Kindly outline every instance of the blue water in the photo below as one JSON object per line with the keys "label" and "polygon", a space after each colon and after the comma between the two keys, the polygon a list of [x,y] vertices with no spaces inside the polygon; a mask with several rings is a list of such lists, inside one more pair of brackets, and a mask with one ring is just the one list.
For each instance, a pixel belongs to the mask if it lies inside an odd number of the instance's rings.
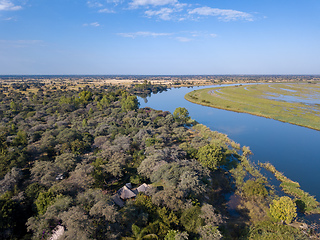
{"label": "blue water", "polygon": [[244,146],[249,146],[254,155],[250,158],[256,162],[270,162],[281,172],[291,179],[300,183],[302,189],[315,196],[320,201],[320,156],[317,152],[320,148],[320,132],[306,128],[244,113],[239,113],[207,107],[191,103],[184,99],[184,95],[191,91],[204,88],[209,88],[208,87],[202,87],[171,89],[166,92],[151,95],[146,100],[139,98],[141,108],[146,107],[150,107],[154,109],[173,112],[178,107],[183,107],[187,108],[190,114],[191,118],[207,126],[212,130],[218,131],[227,134],[230,138]]}

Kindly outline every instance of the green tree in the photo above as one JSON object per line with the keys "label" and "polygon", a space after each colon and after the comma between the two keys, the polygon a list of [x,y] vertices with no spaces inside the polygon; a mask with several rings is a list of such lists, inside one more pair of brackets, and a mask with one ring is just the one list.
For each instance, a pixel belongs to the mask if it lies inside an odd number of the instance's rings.
{"label": "green tree", "polygon": [[86,127],[87,125],[87,120],[85,119],[83,119],[82,124],[83,127]]}
{"label": "green tree", "polygon": [[129,240],[130,239],[134,240],[151,239],[158,239],[157,235],[155,234],[151,234],[147,233],[149,232],[147,227],[142,229],[137,226],[138,225],[133,224],[132,227],[133,237],[126,237],[125,239]]}
{"label": "green tree", "polygon": [[18,105],[13,101],[11,101],[10,105],[10,109],[14,112],[16,112],[18,109]]}
{"label": "green tree", "polygon": [[26,132],[22,131],[24,130],[19,130],[16,137],[15,137],[13,141],[13,145],[18,146],[23,145],[21,146],[26,146],[28,143],[27,135]]}
{"label": "green tree", "polygon": [[217,169],[219,165],[223,164],[225,159],[225,155],[224,155],[222,147],[216,145],[210,144],[208,144],[198,149],[197,157],[200,162],[203,166],[207,167],[212,170],[216,170]]}
{"label": "green tree", "polygon": [[104,95],[102,99],[97,103],[98,108],[101,110],[102,110],[107,107],[109,106],[111,101],[110,100],[107,96],[108,95]]}
{"label": "green tree", "polygon": [[93,94],[89,91],[83,91],[79,93],[79,99],[81,103],[86,104],[87,104],[89,100],[92,100],[92,96]]}
{"label": "green tree", "polygon": [[177,107],[179,108],[176,108],[173,114],[174,118],[183,124],[185,124],[192,118],[190,118],[188,110],[185,108]]}
{"label": "green tree", "polygon": [[[17,209],[18,204],[14,201],[11,198],[13,193],[8,191],[0,197],[0,233],[6,230],[14,228],[16,224],[16,218],[18,214]],[[1,233],[0,235],[1,237]]]}
{"label": "green tree", "polygon": [[273,200],[273,202],[270,206],[270,212],[271,216],[275,218],[277,220],[282,220],[280,221],[285,222],[288,224],[297,216],[296,209],[296,205],[292,200],[292,199],[286,196],[284,196],[279,199],[280,200]]}
{"label": "green tree", "polygon": [[197,233],[197,229],[202,225],[203,225],[203,219],[199,216],[201,213],[201,209],[199,206],[195,206],[188,209],[187,209],[182,213],[180,221],[186,230],[191,233]]}
{"label": "green tree", "polygon": [[267,189],[266,189],[261,180],[257,179],[258,180],[250,180],[250,179],[245,182],[243,187],[243,191],[246,197],[250,198],[253,197],[263,197],[263,198],[267,197],[268,193]]}
{"label": "green tree", "polygon": [[49,190],[50,191],[44,192],[40,192],[35,202],[38,212],[40,215],[44,214],[49,206],[53,204],[56,199],[56,194]]}
{"label": "green tree", "polygon": [[129,96],[124,93],[122,96],[121,104],[123,112],[124,111],[129,111],[136,110],[138,109],[140,104],[136,96],[130,95],[132,96]]}

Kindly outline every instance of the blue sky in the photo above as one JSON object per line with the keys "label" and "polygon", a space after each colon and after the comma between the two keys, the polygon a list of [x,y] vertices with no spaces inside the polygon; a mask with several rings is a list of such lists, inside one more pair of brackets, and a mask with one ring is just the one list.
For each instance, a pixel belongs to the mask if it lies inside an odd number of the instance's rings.
{"label": "blue sky", "polygon": [[0,75],[13,74],[140,74],[145,75],[232,74],[320,74],[320,0],[211,0],[188,1],[183,0],[0,0]]}

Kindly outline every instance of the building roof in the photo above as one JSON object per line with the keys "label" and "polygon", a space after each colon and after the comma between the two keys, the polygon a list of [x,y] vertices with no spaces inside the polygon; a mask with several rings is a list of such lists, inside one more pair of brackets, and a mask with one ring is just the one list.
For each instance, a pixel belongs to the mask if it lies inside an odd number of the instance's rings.
{"label": "building roof", "polygon": [[137,188],[138,192],[144,192],[146,191],[151,187],[145,183],[144,183]]}
{"label": "building roof", "polygon": [[118,195],[119,193],[120,198],[125,200],[126,199],[132,198],[136,196],[137,195],[126,186],[123,186],[122,188],[118,190]]}
{"label": "building roof", "polygon": [[124,205],[124,201],[120,198],[118,194],[116,194],[111,197],[112,199],[115,203],[116,204],[120,207],[123,207]]}

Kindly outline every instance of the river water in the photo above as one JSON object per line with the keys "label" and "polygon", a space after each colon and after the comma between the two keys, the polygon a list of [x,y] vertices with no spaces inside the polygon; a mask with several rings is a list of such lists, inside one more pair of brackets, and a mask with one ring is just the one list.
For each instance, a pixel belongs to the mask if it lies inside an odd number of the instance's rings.
{"label": "river water", "polygon": [[139,98],[141,108],[146,107],[150,107],[154,109],[173,112],[177,107],[185,107],[189,112],[190,116],[198,122],[207,126],[212,130],[218,131],[226,134],[233,140],[243,146],[249,146],[253,153],[251,160],[255,162],[270,162],[281,172],[282,172],[289,178],[300,183],[302,189],[308,192],[320,201],[320,155],[316,152],[320,150],[320,131],[318,131],[274,120],[243,113],[238,113],[199,105],[189,102],[184,99],[184,95],[191,91],[199,89],[219,86],[207,86],[190,88],[184,87],[171,89],[165,92],[153,94],[145,99]]}

